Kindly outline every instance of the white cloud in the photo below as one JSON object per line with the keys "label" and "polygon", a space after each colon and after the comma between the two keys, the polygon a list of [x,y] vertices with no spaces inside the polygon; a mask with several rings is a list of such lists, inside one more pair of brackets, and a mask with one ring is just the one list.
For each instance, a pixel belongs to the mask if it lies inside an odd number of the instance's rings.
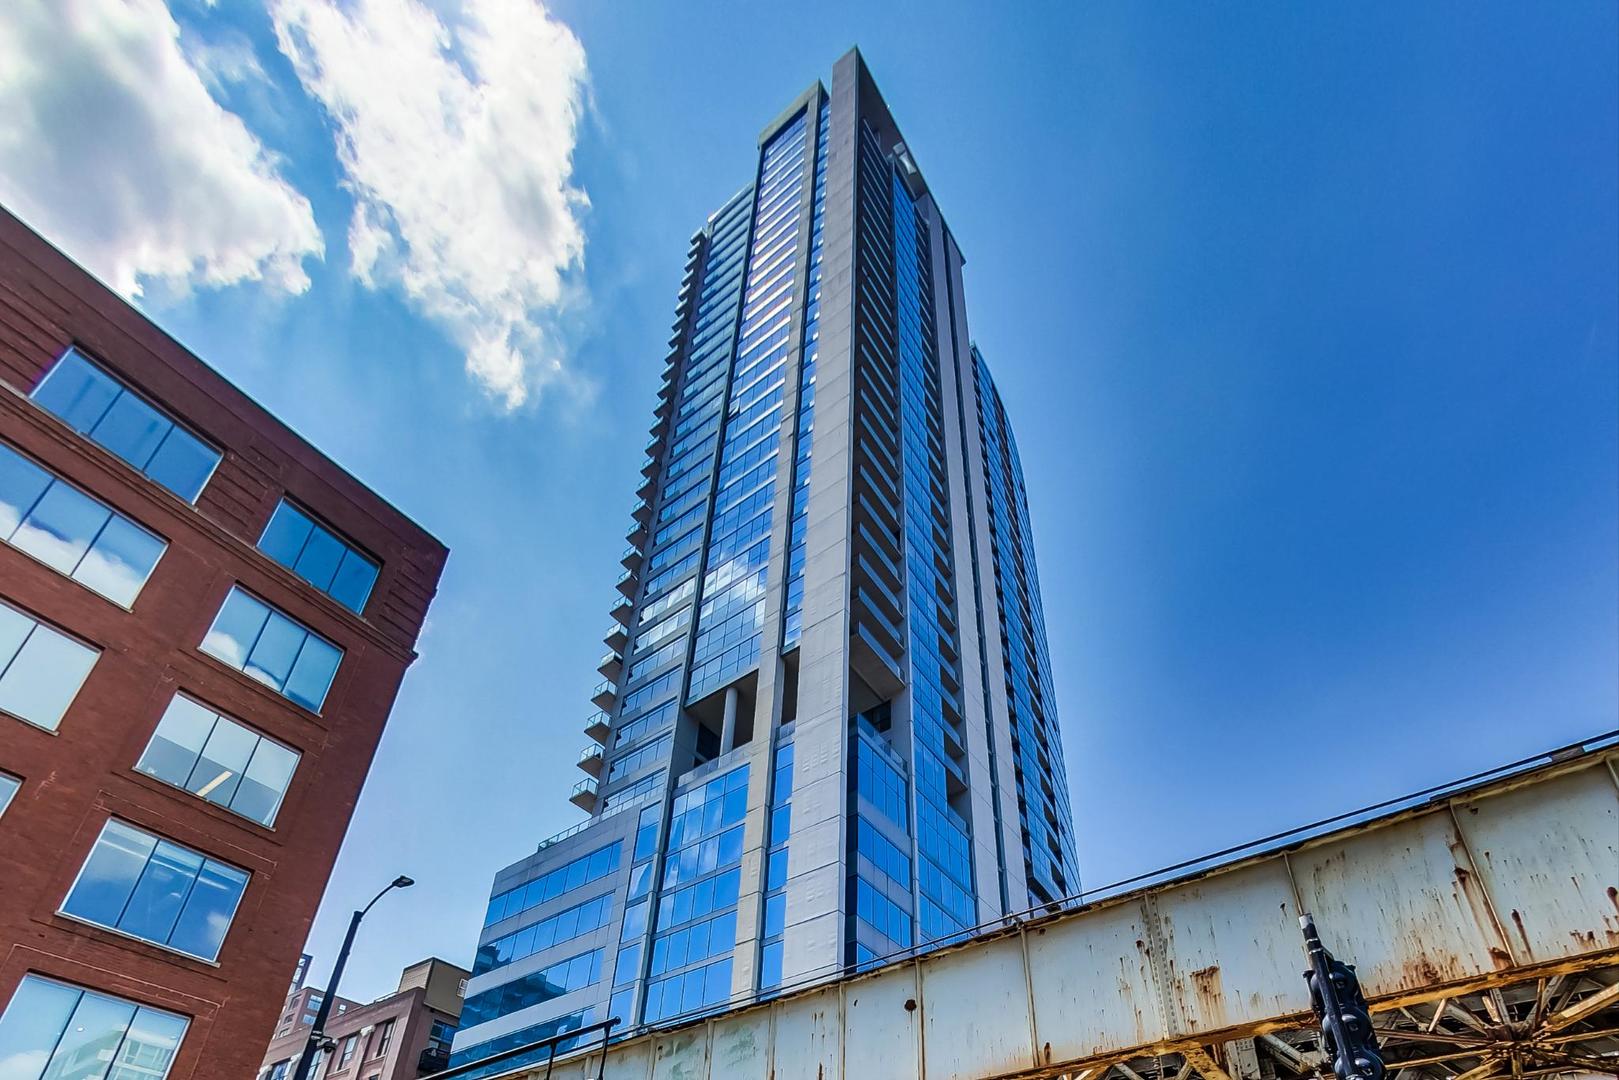
{"label": "white cloud", "polygon": [[7,0],[0,13],[0,200],[123,295],[139,296],[144,282],[160,280],[173,287],[222,286],[253,280],[295,294],[309,287],[302,260],[323,255],[323,242],[308,201],[279,174],[277,160],[235,115],[218,105],[180,43],[180,29],[162,0]]}
{"label": "white cloud", "polygon": [[513,409],[546,384],[569,378],[545,321],[566,299],[569,272],[581,263],[585,241],[580,215],[588,200],[571,181],[573,152],[586,87],[586,56],[577,38],[536,0],[466,0],[446,23],[418,0],[271,0],[277,38],[307,91],[323,104],[335,125],[338,157],[355,200],[349,235],[353,275],[368,288],[396,283],[419,311],[442,324],[464,351],[467,371],[496,399]]}

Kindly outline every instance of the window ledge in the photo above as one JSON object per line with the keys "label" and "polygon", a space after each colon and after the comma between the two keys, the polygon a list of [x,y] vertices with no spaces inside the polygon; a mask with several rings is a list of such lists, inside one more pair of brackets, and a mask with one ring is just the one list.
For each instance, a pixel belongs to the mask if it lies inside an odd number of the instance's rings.
{"label": "window ledge", "polygon": [[[185,788],[168,782],[131,766],[123,774],[143,788],[159,792],[185,806],[202,809],[212,819],[244,828],[258,837],[278,843],[283,843],[283,837],[271,826],[266,826],[252,819],[199,796]],[[282,807],[286,807],[284,795]]]}
{"label": "window ledge", "polygon": [[79,927],[84,927],[103,932],[123,942],[134,943],[154,950],[168,958],[175,958],[216,970],[222,968],[218,960],[208,960],[172,947],[140,937],[118,929],[94,922],[58,909],[52,914]]}
{"label": "window ledge", "polygon": [[[253,677],[204,650],[198,645],[189,647],[180,646],[180,650],[201,659],[210,669],[227,674],[236,682],[252,688],[257,694],[262,695],[286,707],[305,719],[314,723],[324,730],[329,730],[326,714],[313,711],[277,690],[272,686]],[[328,689],[327,701],[331,701],[332,693]]]}

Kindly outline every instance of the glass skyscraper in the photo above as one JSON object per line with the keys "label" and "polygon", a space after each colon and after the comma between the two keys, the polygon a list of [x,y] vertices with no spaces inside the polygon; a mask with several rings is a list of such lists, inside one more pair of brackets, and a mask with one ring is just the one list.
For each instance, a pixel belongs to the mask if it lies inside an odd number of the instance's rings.
{"label": "glass skyscraper", "polygon": [[952,941],[1001,916],[1057,903],[1078,889],[1072,826],[1025,492],[1016,445],[987,363],[967,335],[960,250],[858,52],[835,65],[830,93],[817,82],[763,131],[755,176],[692,236],[598,689],[574,801],[592,816],[496,876],[451,1063],[462,1064],[616,1015],[627,1028],[662,1023],[819,981]]}

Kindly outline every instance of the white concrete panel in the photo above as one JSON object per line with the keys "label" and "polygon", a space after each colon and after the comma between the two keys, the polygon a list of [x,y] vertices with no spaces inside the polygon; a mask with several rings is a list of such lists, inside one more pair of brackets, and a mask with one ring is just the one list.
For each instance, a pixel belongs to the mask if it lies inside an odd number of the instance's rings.
{"label": "white concrete panel", "polygon": [[1033,1067],[1028,992],[1020,938],[1011,937],[930,958],[922,967],[923,1040],[926,1048],[928,1080],[972,1080]]}
{"label": "white concrete panel", "polygon": [[1286,868],[1280,861],[1269,861],[1173,888],[1157,897],[1158,931],[1166,951],[1172,998],[1178,1008],[1181,1032],[1208,1031],[1310,1008],[1306,987],[1300,975],[1304,961],[1296,905]]}
{"label": "white concrete panel", "polygon": [[711,1072],[714,1077],[762,1077],[768,1075],[772,1034],[770,1014],[762,1009],[719,1018],[711,1026]]}
{"label": "white concrete panel", "polygon": [[1507,948],[1520,964],[1581,954],[1600,947],[1619,948],[1619,789],[1611,773],[1600,764],[1532,787],[1514,789],[1456,806],[1456,815],[1507,938]]}
{"label": "white concrete panel", "polygon": [[[708,1029],[706,1025],[696,1025],[655,1040],[650,1080],[702,1080],[708,1076]],[[610,1063],[616,1069],[616,1059]]]}
{"label": "white concrete panel", "polygon": [[921,1025],[915,966],[904,964],[845,985],[844,997],[844,1076],[848,1078],[920,1075],[920,1049]]}
{"label": "white concrete panel", "polygon": [[840,953],[843,916],[836,910],[829,911],[796,923],[789,923],[783,939],[783,978],[785,987],[835,976],[838,972],[837,959]]}
{"label": "white concrete panel", "polygon": [[828,776],[803,785],[795,785],[789,853],[789,874],[796,875],[827,865],[840,862],[842,858],[843,812],[846,779],[841,776]]}
{"label": "white concrete panel", "polygon": [[1028,930],[1029,967],[1035,1014],[1035,1034],[1041,1057],[1058,1061],[1084,1059],[1111,1048],[1142,1045],[1160,1040],[1166,1030],[1152,966],[1147,925],[1141,904],[1135,900],[1087,910],[1081,918],[1051,922]]}
{"label": "white concrete panel", "polygon": [[1478,879],[1447,809],[1306,849],[1290,857],[1293,876],[1303,908],[1314,915],[1324,944],[1337,955],[1354,961],[1366,995],[1387,994],[1494,970],[1510,961],[1490,916]]}
{"label": "white concrete panel", "polygon": [[841,1042],[842,1020],[838,987],[833,987],[823,991],[794,998],[771,1007],[774,1014],[774,1036],[770,1077],[774,1080],[832,1080],[843,1075],[841,1068]]}

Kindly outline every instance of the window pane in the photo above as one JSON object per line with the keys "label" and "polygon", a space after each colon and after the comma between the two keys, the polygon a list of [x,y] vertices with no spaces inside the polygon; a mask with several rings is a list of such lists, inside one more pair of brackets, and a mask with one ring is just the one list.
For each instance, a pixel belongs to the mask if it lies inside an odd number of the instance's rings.
{"label": "window pane", "polygon": [[0,680],[0,709],[50,730],[55,730],[99,654],[94,650],[43,625],[36,625],[25,644]]}
{"label": "window pane", "polygon": [[33,1080],[42,1073],[47,1059],[77,1006],[81,993],[78,989],[29,975],[23,978],[0,1020],[0,1066],[9,1070],[3,1074],[10,1080],[13,1063],[21,1063],[17,1076],[24,1080]]}
{"label": "window pane", "polygon": [[686,973],[682,978],[683,985],[680,1009],[686,1011],[698,1009],[704,1004],[705,970],[700,967]]}
{"label": "window pane", "polygon": [[201,647],[312,710],[318,711],[342,657],[342,650],[308,631],[302,625],[237,589],[232,590]]}
{"label": "window pane", "polygon": [[731,965],[729,961],[711,965],[705,969],[705,981],[704,1000],[705,1004],[715,1004],[725,1002],[730,997]]}
{"label": "window pane", "polygon": [[106,1080],[161,1080],[171,1066],[187,1027],[187,1020],[180,1016],[144,1007],[138,1010],[112,1070]]}
{"label": "window pane", "polygon": [[50,1080],[101,1080],[107,1068],[106,1049],[118,1044],[133,1019],[136,1007],[132,1003],[94,993],[83,993],[43,1075]]}
{"label": "window pane", "polygon": [[138,770],[178,786],[186,786],[216,720],[215,712],[178,693],[171,701],[150,743],[136,766]]}
{"label": "window pane", "polygon": [[[0,773],[0,815],[3,815],[19,787],[21,782],[14,777]],[[4,1056],[0,1054],[0,1061],[4,1060]]]}
{"label": "window pane", "polygon": [[188,502],[194,502],[220,459],[221,453],[175,425],[146,467],[146,473],[151,479],[173,491]]}
{"label": "window pane", "polygon": [[343,655],[341,649],[310,633],[285,688],[286,696],[312,710],[318,712],[324,700]]}
{"label": "window pane", "polygon": [[202,857],[171,843],[161,840],[156,846],[118,924],[118,928],[141,938],[158,942],[167,942],[180,912],[181,906],[202,867]]}
{"label": "window pane", "polygon": [[168,941],[171,947],[208,960],[216,959],[227,929],[231,922],[248,880],[248,874],[208,859],[201,872]]}
{"label": "window pane", "polygon": [[138,469],[143,469],[173,424],[135,394],[123,393],[90,432],[92,438]]}
{"label": "window pane", "polygon": [[310,533],[312,524],[309,518],[291,504],[283,500],[277,507],[258,545],[261,550],[277,561],[288,567],[294,566]]}
{"label": "window pane", "polygon": [[294,568],[295,572],[323,591],[329,587],[345,551],[345,545],[325,529],[317,527],[312,530]]}
{"label": "window pane", "polygon": [[268,620],[243,669],[245,673],[278,689],[284,687],[307,633],[301,626],[277,612],[271,611]]}
{"label": "window pane", "polygon": [[763,946],[761,950],[760,979],[760,988],[776,987],[781,981],[783,942],[777,942]]}
{"label": "window pane", "polygon": [[258,741],[256,734],[232,722],[222,719],[216,724],[186,787],[189,790],[221,806],[229,806]]}
{"label": "window pane", "polygon": [[130,828],[116,821],[109,821],[94,846],[78,879],[63,906],[64,912],[107,926],[116,926],[144,868],[157,843],[156,838]]}
{"label": "window pane", "polygon": [[295,751],[266,739],[261,738],[230,808],[235,812],[267,826],[272,824],[299,759]]}
{"label": "window pane", "polygon": [[762,935],[766,937],[774,937],[783,933],[784,929],[785,907],[785,894],[779,894],[765,898],[765,903]]}
{"label": "window pane", "polygon": [[239,669],[245,665],[248,654],[270,614],[269,607],[238,589],[233,589],[226,599],[217,618],[202,643],[203,649]]}
{"label": "window pane", "polygon": [[3,672],[21,647],[35,624],[33,620],[4,604],[0,604],[0,672]]}
{"label": "window pane", "polygon": [[355,612],[361,612],[375,582],[378,572],[377,564],[331,530],[315,522],[306,514],[283,498],[259,542],[261,549]]}
{"label": "window pane", "polygon": [[330,595],[357,613],[362,612],[378,575],[378,568],[371,560],[353,550],[348,550],[330,587]]}
{"label": "window pane", "polygon": [[0,444],[0,539],[10,539],[21,521],[52,481],[50,474],[8,447]]}
{"label": "window pane", "polygon": [[130,606],[147,580],[166,546],[164,541],[122,517],[113,515],[74,574],[74,578],[122,606]]}
{"label": "window pane", "polygon": [[30,396],[39,404],[60,417],[76,430],[87,431],[100,419],[121,389],[118,383],[75,351],[69,350]]}
{"label": "window pane", "polygon": [[65,483],[55,482],[37,502],[33,510],[12,537],[13,544],[63,573],[71,573],[111,515],[108,508]]}

